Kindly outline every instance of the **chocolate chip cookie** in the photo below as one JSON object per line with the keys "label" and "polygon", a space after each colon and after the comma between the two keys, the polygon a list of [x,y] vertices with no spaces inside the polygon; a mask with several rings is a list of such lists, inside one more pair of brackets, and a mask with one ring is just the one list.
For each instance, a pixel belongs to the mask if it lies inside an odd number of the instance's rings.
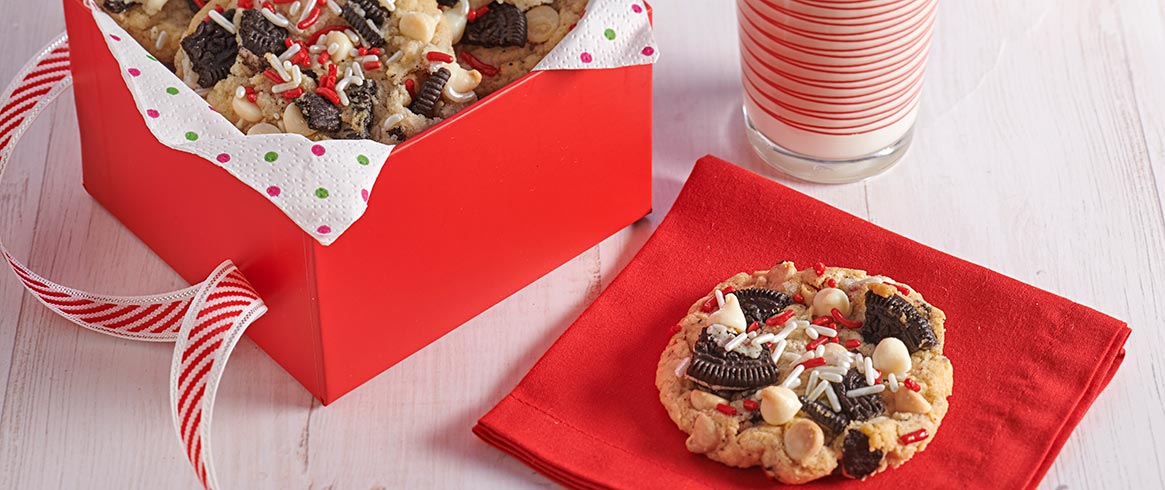
{"label": "chocolate chip cookie", "polygon": [[195,13],[201,7],[193,0],[105,0],[97,2],[105,11],[153,56],[166,64],[171,64],[178,49],[182,36],[187,29]]}
{"label": "chocolate chip cookie", "polygon": [[929,445],[946,413],[953,383],[951,362],[943,354],[945,314],[909,287],[884,276],[871,276],[860,270],[818,266],[798,271],[792,262],[783,262],[766,271],[737,274],[697,301],[674,328],[675,333],[661,357],[655,378],[661,401],[678,428],[689,434],[686,445],[689,450],[733,467],[761,466],[767,475],[783,483],[803,483],[834,474],[861,480],[904,463]]}

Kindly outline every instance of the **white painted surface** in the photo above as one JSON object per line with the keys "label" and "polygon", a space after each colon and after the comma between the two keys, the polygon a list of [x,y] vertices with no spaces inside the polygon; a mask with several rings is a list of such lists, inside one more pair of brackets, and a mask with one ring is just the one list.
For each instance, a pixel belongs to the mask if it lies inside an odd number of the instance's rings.
{"label": "white painted surface", "polygon": [[[1160,194],[1165,188],[1165,7],[1156,0],[1006,1],[943,1],[916,140],[905,161],[890,173],[865,183],[835,187],[795,184],[799,189],[897,232],[1127,320],[1134,329],[1125,364],[1065,446],[1041,488],[1161,488],[1165,461],[1165,387],[1161,298],[1165,293],[1165,225]],[[534,362],[635,253],[671,205],[696,158],[711,152],[763,173],[742,132],[733,4],[728,0],[688,2],[658,0],[655,13],[662,58],[656,69],[655,215],[600,244],[325,410],[249,341],[242,342],[224,380],[216,422],[220,478],[230,488],[528,488],[553,486],[528,468],[479,442],[469,431],[475,420],[513,387]],[[11,274],[0,274],[0,488],[196,488],[173,436],[165,400],[169,347],[113,339],[87,332],[53,316],[24,294]],[[70,96],[65,97],[26,139],[8,179],[0,187],[0,234],[34,269],[66,284],[113,293],[150,293],[180,286],[180,280],[80,189],[78,137]],[[7,82],[27,57],[63,28],[59,3],[0,0],[0,81]],[[118,269],[139,271],[132,277],[109,277]]]}

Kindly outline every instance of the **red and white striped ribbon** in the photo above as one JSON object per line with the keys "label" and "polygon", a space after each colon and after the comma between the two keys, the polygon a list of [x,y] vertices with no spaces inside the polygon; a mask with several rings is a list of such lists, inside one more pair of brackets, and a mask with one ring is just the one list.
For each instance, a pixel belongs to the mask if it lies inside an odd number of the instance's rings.
{"label": "red and white striped ribbon", "polygon": [[[170,398],[174,426],[188,459],[205,489],[217,489],[210,444],[212,410],[218,385],[230,354],[246,328],[266,311],[266,307],[254,289],[230,261],[223,263],[201,284],[172,293],[136,297],[97,295],[59,285],[35,273],[11,255],[0,240],[0,253],[30,293],[51,310],[82,327],[104,334],[136,340],[176,343],[171,367]],[[8,164],[15,144],[36,118],[56,97],[71,85],[68,39],[62,35],[38,54],[21,72],[0,98],[0,180]]]}

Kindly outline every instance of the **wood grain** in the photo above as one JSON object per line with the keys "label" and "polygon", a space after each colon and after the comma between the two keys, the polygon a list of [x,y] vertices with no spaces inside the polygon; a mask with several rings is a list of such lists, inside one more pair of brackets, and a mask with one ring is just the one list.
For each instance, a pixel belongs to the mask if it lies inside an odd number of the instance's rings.
{"label": "wood grain", "polygon": [[[1165,296],[1165,218],[1162,211],[1165,171],[1165,8],[1158,0],[1004,1],[942,2],[915,144],[904,161],[890,173],[856,185],[824,186],[793,182],[772,173],[752,154],[743,135],[734,10],[731,0],[704,0],[698,10],[690,2],[654,1],[662,59],[656,66],[654,215],[606,240],[326,409],[247,340],[242,342],[224,378],[216,420],[220,478],[229,488],[530,488],[554,486],[535,472],[479,442],[468,432],[474,421],[515,385],[552,342],[618,273],[666,214],[697,158],[711,152],[787,183],[836,206],[909,237],[1128,320],[1134,330],[1125,364],[1068,442],[1040,488],[1161,488],[1165,479],[1165,356],[1153,347],[1165,344],[1159,298]],[[0,275],[0,488],[197,488],[171,432],[166,401],[169,348],[113,339],[87,332],[53,316],[26,295],[12,276]],[[13,251],[39,271],[66,284],[113,293],[149,293],[176,287],[181,281],[80,188],[78,129],[68,95],[27,136],[0,190],[0,231]],[[0,80],[9,80],[26,59],[63,28],[59,3],[0,0],[3,19]],[[133,277],[116,277],[114,270],[141,271]]]}

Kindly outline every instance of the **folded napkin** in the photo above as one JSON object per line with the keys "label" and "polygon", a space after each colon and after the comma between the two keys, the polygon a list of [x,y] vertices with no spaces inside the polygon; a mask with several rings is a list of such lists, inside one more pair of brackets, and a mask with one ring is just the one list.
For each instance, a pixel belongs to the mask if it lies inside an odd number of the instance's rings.
{"label": "folded napkin", "polygon": [[669,215],[629,265],[549,350],[516,389],[480,420],[474,431],[478,436],[567,487],[649,489],[770,488],[778,484],[765,478],[760,468],[732,469],[685,450],[685,434],[674,425],[660,403],[654,381],[658,359],[671,334],[670,327],[683,317],[692,303],[724,279],[738,272],[767,269],[781,260],[794,260],[802,267],[818,262],[888,275],[917,289],[947,315],[945,352],[954,366],[954,394],[946,417],[928,449],[901,467],[859,483],[834,476],[811,483],[808,487],[895,488],[1035,488],[1088,407],[1113,376],[1124,356],[1123,345],[1130,332],[1124,323],[1083,306],[906,239],[786,187],[715,158],[701,158]]}

